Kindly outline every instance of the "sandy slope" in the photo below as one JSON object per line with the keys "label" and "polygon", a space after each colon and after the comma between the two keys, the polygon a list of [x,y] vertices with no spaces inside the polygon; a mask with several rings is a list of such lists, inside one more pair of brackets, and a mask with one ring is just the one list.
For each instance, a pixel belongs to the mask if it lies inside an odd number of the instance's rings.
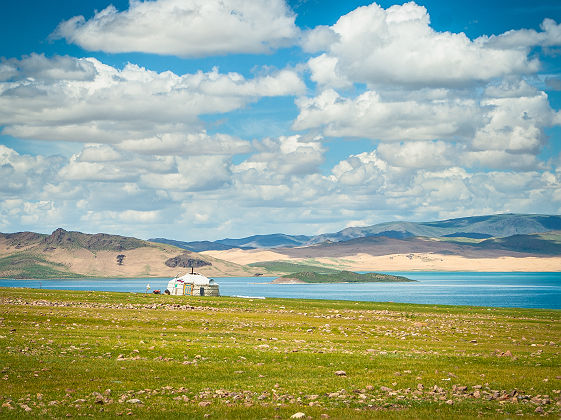
{"label": "sandy slope", "polygon": [[322,265],[331,266],[335,268],[357,271],[463,271],[498,272],[518,271],[523,272],[552,272],[561,271],[561,257],[527,257],[469,258],[458,256],[422,253],[397,254],[378,256],[374,256],[363,253],[359,253],[341,258],[316,258],[312,259],[291,258],[286,255],[272,251],[234,249],[223,251],[206,251],[201,254],[240,264],[249,264],[255,262],[281,260],[297,262],[301,261],[309,264],[314,261]]}
{"label": "sandy slope", "polygon": [[229,249],[231,250],[219,251],[204,251],[199,253],[202,255],[209,256],[227,261],[234,262],[238,264],[248,264],[256,262],[270,261],[289,260],[293,259],[290,256],[284,255],[274,251],[254,249],[255,250]]}

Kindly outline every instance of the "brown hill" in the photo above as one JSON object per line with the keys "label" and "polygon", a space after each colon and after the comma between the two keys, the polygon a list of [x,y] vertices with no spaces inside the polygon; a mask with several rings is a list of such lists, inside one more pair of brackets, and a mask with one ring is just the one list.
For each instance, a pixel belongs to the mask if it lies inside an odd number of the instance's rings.
{"label": "brown hill", "polygon": [[[153,243],[135,238],[104,234],[86,234],[79,232],[69,232],[59,228],[50,235],[27,232],[0,234],[0,277],[9,278],[49,278],[92,277],[172,277],[179,273],[189,271],[189,265],[197,266],[197,271],[208,276],[222,277],[233,276],[252,276],[256,269],[188,251],[173,246]],[[180,264],[165,264],[174,259],[181,262]]]}

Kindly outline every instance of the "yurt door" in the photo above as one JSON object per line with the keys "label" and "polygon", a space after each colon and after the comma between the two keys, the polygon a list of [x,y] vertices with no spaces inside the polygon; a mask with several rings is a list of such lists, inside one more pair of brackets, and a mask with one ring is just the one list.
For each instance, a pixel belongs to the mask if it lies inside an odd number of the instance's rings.
{"label": "yurt door", "polygon": [[192,291],[193,287],[193,285],[191,284],[185,284],[184,287],[184,295],[193,295]]}
{"label": "yurt door", "polygon": [[204,296],[205,295],[204,291],[204,287],[200,287],[200,296]]}

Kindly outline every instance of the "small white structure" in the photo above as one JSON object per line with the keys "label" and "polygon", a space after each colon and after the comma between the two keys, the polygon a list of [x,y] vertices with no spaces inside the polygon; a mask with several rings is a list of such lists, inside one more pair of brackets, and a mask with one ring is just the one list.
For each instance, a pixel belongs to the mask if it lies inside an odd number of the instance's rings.
{"label": "small white structure", "polygon": [[181,276],[177,276],[169,281],[165,294],[176,295],[205,296],[220,296],[219,291],[219,285],[212,279],[210,279],[201,274],[195,272]]}

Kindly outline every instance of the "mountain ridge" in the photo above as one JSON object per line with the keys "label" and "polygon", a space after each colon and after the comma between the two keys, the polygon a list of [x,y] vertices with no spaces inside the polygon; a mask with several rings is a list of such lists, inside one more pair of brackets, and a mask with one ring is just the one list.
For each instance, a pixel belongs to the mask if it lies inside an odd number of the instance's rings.
{"label": "mountain ridge", "polygon": [[365,237],[386,237],[398,239],[403,239],[415,237],[464,237],[474,239],[485,239],[506,237],[518,235],[541,233],[554,230],[561,230],[561,215],[525,214],[506,213],[502,214],[475,216],[424,222],[410,222],[406,221],[386,222],[364,227],[350,227],[336,232],[312,236],[283,234],[257,235],[236,239],[228,238],[215,241],[202,241],[188,242],[161,238],[149,239],[153,242],[166,243],[172,243],[176,246],[196,252],[219,250],[226,250],[235,248],[246,249],[287,248],[307,246],[328,242],[338,242]]}

